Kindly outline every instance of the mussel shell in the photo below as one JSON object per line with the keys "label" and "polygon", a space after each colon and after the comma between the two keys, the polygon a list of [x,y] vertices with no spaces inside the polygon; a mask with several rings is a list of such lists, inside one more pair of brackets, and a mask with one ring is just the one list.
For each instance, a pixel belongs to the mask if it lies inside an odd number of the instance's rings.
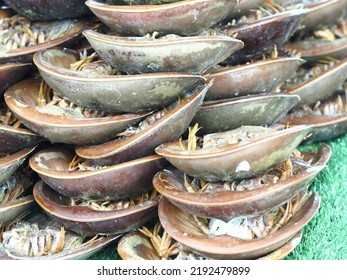
{"label": "mussel shell", "polygon": [[205,80],[202,76],[183,73],[159,73],[135,75],[125,75],[117,76],[93,74],[81,71],[70,70],[70,64],[80,59],[78,53],[71,50],[58,48],[54,48],[37,52],[34,56],[34,61],[44,79],[51,88],[70,101],[79,106],[102,111],[131,112],[133,113],[160,108],[171,103],[179,97],[190,91],[200,84],[204,84]]}
{"label": "mussel shell", "polygon": [[4,154],[17,152],[23,149],[37,145],[45,140],[44,138],[34,133],[27,129],[21,128],[15,128],[11,126],[5,125],[0,125],[0,153],[4,153]]}
{"label": "mussel shell", "polygon": [[113,140],[97,146],[81,146],[76,148],[76,153],[81,157],[102,165],[110,165],[121,162],[148,155],[153,154],[156,147],[161,144],[169,141],[173,141],[179,138],[187,128],[195,114],[202,104],[206,93],[211,84],[206,84],[206,85],[198,87],[192,95],[180,102],[177,106],[167,113],[161,118],[140,132],[123,140]]}
{"label": "mussel shell", "polygon": [[244,48],[234,53],[226,59],[224,63],[232,65],[248,61],[253,58],[261,56],[264,52],[269,51],[275,45],[279,47],[286,43],[289,39],[299,27],[303,16],[307,11],[303,9],[298,9],[296,10],[286,11],[266,17],[249,24],[244,24],[239,27],[235,26],[229,26],[222,28],[227,35],[232,36],[236,34],[235,38],[244,42]]}
{"label": "mussel shell", "polygon": [[39,181],[33,188],[33,194],[36,201],[43,210],[54,220],[65,227],[84,236],[93,236],[97,234],[104,235],[125,233],[141,226],[150,220],[157,216],[158,198],[150,201],[121,210],[105,211],[98,211],[82,206],[69,206],[70,198],[63,196],[49,187],[42,181]]}
{"label": "mussel shell", "polygon": [[85,4],[85,0],[64,0],[59,2],[59,5],[56,0],[4,0],[9,6],[19,14],[31,20],[44,20],[42,21],[56,20],[70,18],[76,18],[87,15],[91,15],[91,12]]}
{"label": "mussel shell", "polygon": [[33,148],[27,148],[15,153],[8,156],[4,158],[0,159],[0,184],[1,184],[19,168],[24,162],[29,155],[34,151],[35,147]]}
{"label": "mussel shell", "polygon": [[331,153],[329,146],[323,145],[317,154],[308,153],[304,155],[305,161],[312,161],[310,167],[302,171],[283,181],[268,186],[246,191],[227,191],[212,193],[190,193],[183,191],[184,187],[184,182],[183,173],[178,170],[164,170],[156,174],[153,179],[153,184],[156,190],[169,200],[170,202],[183,211],[201,217],[214,218],[222,220],[227,222],[234,217],[251,215],[254,216],[260,215],[282,205],[308,186],[325,166],[329,160]]}
{"label": "mussel shell", "polygon": [[[28,47],[24,47],[17,49],[6,51],[0,51],[0,62],[1,64],[13,62],[32,62],[33,56],[37,51],[47,48],[60,46],[67,47],[71,46],[77,42],[80,38],[83,30],[90,29],[95,25],[95,19],[86,19],[82,19],[76,20],[76,24],[68,30],[66,34],[56,39],[45,42],[44,43]],[[41,24],[43,29],[51,30],[52,22],[42,22]]]}
{"label": "mussel shell", "polygon": [[[3,92],[10,86],[21,80],[25,74],[30,68],[33,65],[29,63],[8,63],[10,64],[6,64],[0,65],[0,94]],[[0,100],[2,99],[0,95]]]}
{"label": "mussel shell", "polygon": [[117,33],[123,36],[135,35],[139,35],[143,36],[147,34],[156,31],[162,34],[174,34],[188,36],[197,34],[205,29],[210,27],[216,24],[225,18],[232,10],[236,5],[237,1],[233,0],[192,0],[180,1],[175,3],[159,5],[120,6],[107,5],[99,1],[87,0],[86,4],[92,11],[104,24]]}
{"label": "mussel shell", "polygon": [[160,156],[154,155],[112,166],[108,166],[101,169],[68,171],[69,165],[75,155],[67,150],[55,148],[50,148],[39,152],[33,155],[29,161],[30,166],[41,178],[41,179],[58,192],[66,196],[86,200],[99,200],[103,201],[112,200],[123,200],[129,198],[138,196],[152,189],[152,179],[155,174],[166,166],[167,162]]}
{"label": "mussel shell", "polygon": [[14,221],[24,213],[31,210],[34,206],[36,204],[34,199],[32,195],[28,195],[28,196],[11,201],[4,204],[0,204],[0,223],[3,227],[3,225],[7,225],[13,222]]}
{"label": "mussel shell", "polygon": [[298,103],[300,99],[297,95],[279,94],[259,94],[261,95],[250,96],[214,101],[206,101],[203,104],[195,115],[191,123],[192,127],[197,122],[201,128],[197,134],[207,134],[226,131],[238,128],[243,125],[262,126],[270,126],[283,117]]}
{"label": "mussel shell", "polygon": [[298,53],[300,53],[302,58],[311,63],[316,62],[327,57],[331,57],[337,59],[341,59],[347,55],[347,36],[334,40],[302,40],[295,42],[289,43],[284,45],[284,49],[294,50]]}
{"label": "mussel shell", "polygon": [[281,130],[247,143],[231,144],[216,148],[210,148],[194,150],[182,150],[180,141],[162,144],[155,149],[156,153],[166,158],[172,165],[191,176],[208,181],[230,181],[236,179],[246,178],[264,172],[275,165],[287,159],[295,148],[301,143],[304,138],[312,129],[308,126],[297,126],[287,129]]}
{"label": "mussel shell", "polygon": [[298,85],[291,88],[285,90],[285,92],[298,95],[300,97],[300,101],[296,107],[301,107],[304,105],[314,105],[317,101],[321,101],[331,96],[338,87],[342,85],[347,78],[347,58],[343,59],[330,68],[311,79]]}
{"label": "mussel shell", "polygon": [[219,259],[252,259],[261,257],[272,252],[281,247],[294,237],[314,216],[320,205],[320,197],[314,192],[307,200],[297,213],[291,219],[291,220],[278,231],[263,238],[258,238],[251,240],[244,240],[227,235],[213,236],[207,236],[202,233],[199,227],[191,222],[194,220],[192,215],[181,210],[172,204],[165,198],[161,200],[158,208],[159,218],[164,229],[178,242],[190,250],[208,258]]}
{"label": "mussel shell", "polygon": [[213,36],[195,36],[167,38],[158,39],[138,37],[124,37],[101,34],[91,30],[88,30],[82,33],[89,41],[101,58],[119,70],[130,74],[162,72],[185,72],[195,74],[201,74],[211,67],[223,61],[235,51],[243,48],[243,42],[225,35]]}
{"label": "mussel shell", "polygon": [[212,100],[223,99],[247,95],[251,95],[261,93],[273,91],[276,87],[287,79],[294,75],[297,70],[305,61],[296,57],[279,57],[252,62],[245,64],[232,67],[222,67],[213,69],[213,68],[206,72],[204,76],[209,81],[213,79],[213,84],[207,93],[205,100]]}
{"label": "mussel shell", "polygon": [[48,106],[38,106],[39,92],[42,78],[34,78],[22,81],[14,85],[5,92],[5,100],[7,105],[18,120],[31,130],[44,137],[52,143],[63,143],[81,145],[86,145],[99,144],[114,139],[116,134],[123,131],[130,126],[140,122],[148,113],[115,115],[117,116],[95,118],[71,117],[67,114],[58,114]]}

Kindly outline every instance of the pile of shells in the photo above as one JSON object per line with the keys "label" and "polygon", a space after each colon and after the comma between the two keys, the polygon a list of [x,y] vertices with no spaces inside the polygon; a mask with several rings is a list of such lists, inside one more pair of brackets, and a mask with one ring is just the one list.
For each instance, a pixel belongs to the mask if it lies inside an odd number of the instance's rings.
{"label": "pile of shells", "polygon": [[0,99],[0,214],[0,259],[85,259],[119,239],[117,250],[122,259],[282,259],[294,249],[302,239],[301,230],[314,216],[320,205],[319,195],[307,189],[328,161],[332,151],[323,144],[318,152],[301,152],[297,149],[303,141],[322,141],[347,133],[347,90],[344,86],[347,76],[346,22],[347,12],[346,0],[299,1],[225,0],[107,0],[70,0],[57,7],[55,1],[6,0],[0,16],[0,91],[3,95]]}

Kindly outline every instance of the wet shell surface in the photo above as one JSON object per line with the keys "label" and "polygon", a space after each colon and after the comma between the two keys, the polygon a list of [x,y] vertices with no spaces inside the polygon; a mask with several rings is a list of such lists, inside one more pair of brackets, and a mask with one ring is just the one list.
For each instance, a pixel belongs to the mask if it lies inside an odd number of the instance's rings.
{"label": "wet shell surface", "polygon": [[248,63],[232,67],[216,67],[209,70],[203,76],[209,81],[213,79],[213,84],[206,96],[206,100],[211,100],[224,99],[269,92],[272,92],[276,87],[295,74],[297,70],[305,61],[299,58],[281,57],[277,57]]}

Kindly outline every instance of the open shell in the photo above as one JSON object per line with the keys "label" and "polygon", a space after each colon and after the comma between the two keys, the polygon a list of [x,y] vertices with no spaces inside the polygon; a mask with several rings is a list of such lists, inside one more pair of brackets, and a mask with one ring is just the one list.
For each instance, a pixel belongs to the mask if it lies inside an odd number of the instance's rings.
{"label": "open shell", "polygon": [[[21,80],[25,74],[30,68],[33,65],[29,63],[8,63],[10,64],[6,64],[0,65],[0,94],[3,92],[10,86]],[[2,99],[1,96],[0,99]]]}
{"label": "open shell", "polygon": [[295,148],[300,144],[306,135],[310,132],[311,128],[303,125],[277,131],[261,137],[252,141],[240,142],[236,144],[230,144],[221,146],[197,149],[195,150],[182,150],[180,141],[162,144],[155,149],[156,153],[166,158],[172,165],[191,176],[208,181],[228,181],[236,179],[250,177],[260,173],[287,159]]}
{"label": "open shell", "polygon": [[161,200],[158,210],[160,220],[164,229],[177,241],[192,251],[209,258],[220,259],[254,259],[268,254],[281,247],[294,237],[314,216],[320,205],[320,197],[314,192],[297,213],[293,216],[291,220],[278,231],[263,238],[257,238],[249,241],[226,235],[214,236],[207,236],[201,233],[200,229],[194,220],[192,215],[181,210],[172,204],[165,198]]}
{"label": "open shell", "polygon": [[338,19],[340,19],[347,15],[347,5],[346,0],[328,0],[324,1],[318,1],[318,3],[308,3],[303,5],[308,11],[306,15],[302,18],[302,24],[303,28],[298,31],[302,33],[306,33],[324,26],[330,25],[336,23]]}
{"label": "open shell", "polygon": [[309,185],[326,165],[331,155],[331,150],[328,146],[323,145],[317,154],[309,153],[304,154],[304,160],[311,162],[311,166],[306,168],[286,179],[270,185],[252,190],[242,191],[227,191],[203,193],[189,193],[184,190],[184,182],[183,173],[177,170],[172,170],[166,169],[156,174],[153,180],[153,184],[157,191],[167,198],[170,202],[184,211],[200,217],[215,218],[225,221],[227,221],[234,217],[248,215],[259,215],[279,206],[293,197],[298,193]]}
{"label": "open shell", "polygon": [[88,145],[97,144],[114,139],[116,134],[141,121],[149,113],[135,114],[125,114],[108,117],[92,118],[86,118],[82,116],[78,116],[74,115],[69,111],[56,106],[38,106],[40,86],[42,79],[38,78],[33,78],[22,81],[8,89],[5,94],[5,100],[7,105],[15,116],[28,128],[38,134],[44,137],[52,143],[63,143],[81,145]]}
{"label": "open shell", "polygon": [[55,148],[39,151],[31,157],[29,162],[32,169],[37,172],[41,179],[58,192],[66,196],[87,200],[120,200],[139,195],[152,189],[152,179],[156,172],[168,165],[162,157],[155,155],[142,158],[116,165],[93,170],[81,170],[69,171],[69,163],[73,160],[74,154],[67,150]]}
{"label": "open shell", "polygon": [[193,117],[202,104],[206,93],[211,84],[207,84],[197,88],[194,93],[183,100],[174,108],[168,112],[160,119],[150,125],[145,129],[138,133],[125,139],[116,140],[110,141],[100,145],[94,146],[81,146],[76,148],[76,153],[81,157],[103,165],[108,165],[126,161],[136,158],[154,153],[154,149],[160,144],[178,139],[184,132],[187,128]]}
{"label": "open shell", "polygon": [[1,184],[19,168],[30,154],[34,151],[35,147],[33,148],[27,148],[13,154],[12,154],[0,159],[0,184]]}
{"label": "open shell", "polygon": [[331,57],[337,59],[341,59],[347,55],[347,36],[334,40],[318,40],[320,39],[302,40],[286,44],[284,46],[285,49],[294,50],[298,53],[300,53],[302,58],[309,62],[317,62],[321,59],[323,59],[327,57]]}
{"label": "open shell", "polygon": [[213,83],[206,96],[206,100],[210,100],[223,99],[268,92],[273,91],[276,87],[287,79],[294,75],[296,71],[305,61],[296,57],[280,57],[276,58],[266,59],[232,67],[224,67],[212,68],[204,74],[205,78],[209,81],[213,79]]}
{"label": "open shell", "polygon": [[225,33],[230,36],[235,35],[235,38],[244,42],[245,46],[244,48],[234,53],[224,61],[228,64],[237,64],[241,62],[245,62],[255,57],[261,56],[265,52],[273,48],[274,45],[279,46],[285,44],[298,28],[301,22],[302,17],[307,11],[303,9],[297,9],[278,13],[253,22],[249,24],[244,24],[240,26],[227,26],[222,28]]}
{"label": "open shell", "polygon": [[121,35],[144,35],[156,31],[162,34],[168,34],[173,33],[179,35],[185,35],[187,36],[196,34],[216,24],[225,18],[232,10],[236,5],[237,1],[233,0],[191,0],[179,1],[171,4],[155,5],[120,6],[108,5],[98,1],[89,0],[85,3],[99,19],[108,27]]}
{"label": "open shell", "polygon": [[71,50],[65,49],[54,48],[37,52],[34,57],[34,62],[38,68],[43,78],[51,88],[70,101],[82,107],[104,111],[137,112],[161,108],[171,103],[179,97],[195,88],[196,86],[205,82],[205,77],[183,73],[160,73],[136,75],[122,75],[118,76],[106,75],[98,75],[80,71],[70,70],[70,64],[75,62],[80,59],[78,53]]}
{"label": "open shell", "polygon": [[250,12],[251,9],[255,9],[257,8],[265,2],[267,0],[240,0],[239,2],[231,12],[227,18],[226,17],[225,22],[229,22],[236,18],[238,18]]}
{"label": "open shell", "polygon": [[136,37],[124,37],[101,34],[91,30],[83,31],[84,36],[85,36],[101,58],[121,71],[131,74],[143,73],[166,72],[185,72],[195,74],[201,74],[211,67],[223,61],[233,53],[243,47],[243,42],[225,35],[213,36],[200,36],[180,37],[176,36],[156,39],[152,38]]}
{"label": "open shell", "polygon": [[338,62],[333,66],[327,70],[321,73],[313,78],[306,81],[298,85],[291,88],[286,89],[285,92],[298,95],[300,97],[300,101],[297,106],[301,107],[304,105],[314,105],[317,101],[321,101],[327,98],[332,95],[337,88],[342,85],[347,78],[347,58],[345,58]]}
{"label": "open shell", "polygon": [[[279,123],[285,124],[290,126],[301,125],[310,125],[312,128],[310,137],[305,142],[311,142],[324,141],[329,140],[347,133],[347,112],[336,114],[331,114],[327,115],[321,114],[316,114],[307,110],[303,108],[299,108],[294,110],[289,114],[280,120],[279,119]],[[326,105],[327,107],[333,105],[337,106],[336,101],[324,100],[320,103],[324,106]],[[346,104],[346,98],[344,98],[344,104]],[[333,95],[331,99],[336,98]]]}
{"label": "open shell", "polygon": [[84,206],[70,206],[70,198],[63,196],[49,187],[42,181],[40,181],[34,186],[33,193],[35,200],[44,211],[54,220],[65,227],[84,236],[92,236],[97,234],[104,235],[124,233],[132,230],[144,224],[148,221],[157,216],[158,197],[153,200],[121,210],[105,211],[97,211]]}
{"label": "open shell", "polygon": [[261,95],[250,96],[214,101],[205,101],[192,120],[191,125],[198,123],[201,128],[198,134],[207,134],[235,129],[243,125],[262,126],[268,126],[273,124],[288,113],[300,100],[299,96],[284,94],[259,94]]}
{"label": "open shell", "polygon": [[[73,26],[67,30],[65,34],[55,39],[36,45],[28,47],[24,47],[12,50],[4,51],[0,51],[0,63],[19,62],[31,62],[33,57],[34,53],[40,50],[47,48],[61,46],[67,47],[72,45],[77,42],[80,38],[83,30],[89,29],[93,28],[95,24],[95,20],[91,19],[80,19],[72,21],[73,20],[66,20],[66,21],[72,22]],[[39,22],[34,24],[41,26],[39,28],[45,29],[52,30],[52,24],[55,24],[56,26],[63,25],[65,21],[59,21],[55,22]]]}
{"label": "open shell", "polygon": [[32,195],[29,195],[24,197],[8,202],[4,204],[0,205],[0,225],[6,225],[13,222],[14,221],[24,213],[31,210],[34,206],[36,203]]}
{"label": "open shell", "polygon": [[41,142],[45,141],[45,139],[27,129],[21,128],[15,128],[11,126],[5,125],[0,125],[0,142],[2,143],[0,146],[0,153],[8,153],[13,154],[11,153],[17,152],[23,149],[34,146]]}

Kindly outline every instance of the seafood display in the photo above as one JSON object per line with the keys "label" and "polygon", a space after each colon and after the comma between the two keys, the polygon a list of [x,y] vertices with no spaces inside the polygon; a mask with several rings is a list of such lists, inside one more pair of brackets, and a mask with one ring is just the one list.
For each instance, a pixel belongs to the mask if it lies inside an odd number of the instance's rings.
{"label": "seafood display", "polygon": [[[347,135],[347,0],[117,0],[65,0],[60,2],[48,0],[4,0],[0,10],[0,260],[46,260],[91,259],[104,250],[115,250],[120,258],[126,260],[227,260],[246,259],[274,260],[286,258],[310,233],[303,230],[319,211],[321,199],[319,191],[311,191],[310,186],[327,166],[333,150],[324,141]],[[320,149],[306,151],[303,146],[314,141]]]}

